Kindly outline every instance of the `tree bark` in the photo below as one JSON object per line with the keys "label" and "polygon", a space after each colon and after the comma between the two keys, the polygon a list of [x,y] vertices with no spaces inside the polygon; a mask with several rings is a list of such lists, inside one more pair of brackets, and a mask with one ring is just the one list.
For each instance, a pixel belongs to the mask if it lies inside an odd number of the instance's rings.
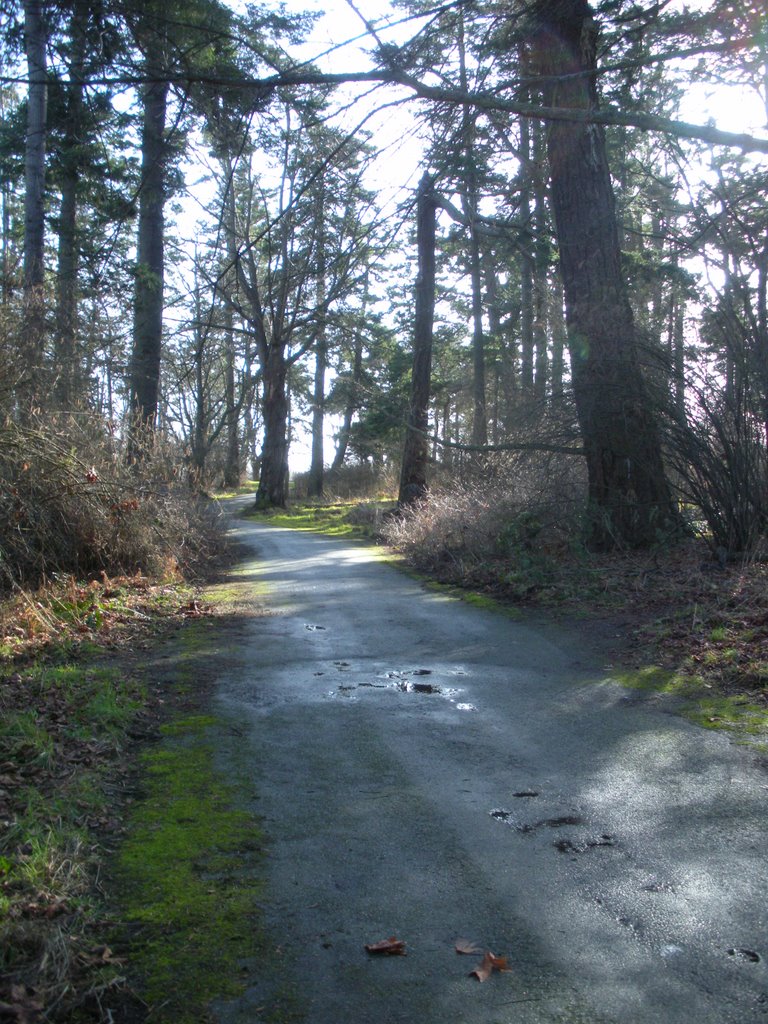
{"label": "tree bark", "polygon": [[324,489],[324,435],[325,413],[325,381],[327,365],[327,348],[325,307],[326,301],[326,285],[323,198],[321,194],[318,204],[317,221],[317,246],[318,272],[316,298],[317,315],[320,320],[318,327],[315,354],[315,368],[313,386],[311,460],[307,488],[308,497],[322,498]]}
{"label": "tree bark", "polygon": [[[167,153],[165,126],[169,86],[167,82],[151,81],[144,89],[143,99],[142,152],[142,178],[140,199],[134,317],[134,334],[129,383],[130,388],[131,432],[130,451],[133,458],[138,457],[142,447],[154,429],[158,407],[162,336],[164,268],[164,208],[166,187],[165,176]],[[152,79],[162,72],[156,69],[148,75]]]}
{"label": "tree bark", "polygon": [[[240,439],[238,426],[239,414],[239,406],[236,400],[234,311],[231,302],[225,301],[224,306],[225,328],[225,357],[226,455],[224,470],[224,483],[227,488],[239,487],[241,474]],[[224,214],[225,222],[227,262],[231,269],[232,287],[236,287],[236,274],[234,270],[237,258],[235,185],[233,163],[228,154],[223,160],[226,179],[225,208]]]}
{"label": "tree bark", "polygon": [[263,392],[263,419],[264,435],[260,463],[260,478],[255,500],[255,508],[286,507],[288,490],[288,444],[287,431],[289,410],[287,388],[288,367],[282,344],[273,342],[269,346],[262,368]]}
{"label": "tree bark", "polygon": [[429,454],[427,432],[431,382],[431,370],[436,280],[435,275],[436,200],[433,180],[426,173],[420,182],[417,200],[417,233],[418,273],[415,288],[414,338],[411,401],[403,452],[398,502],[400,508],[409,505],[425,496],[427,489],[427,469]]}
{"label": "tree bark", "polygon": [[[566,304],[566,315],[574,392],[588,468],[590,517],[589,545],[595,549],[649,546],[678,526],[664,470],[658,428],[639,364],[636,333],[621,264],[616,214],[603,130],[599,124],[558,121],[549,125],[548,148],[552,201]],[[596,26],[587,0],[539,0],[532,9],[536,24],[534,47],[536,67],[547,78],[544,87],[548,102],[564,108],[588,111],[597,108],[596,73]]]}
{"label": "tree bark", "polygon": [[24,0],[24,33],[29,82],[26,143],[25,148],[24,256],[23,268],[24,280],[24,313],[22,331],[25,399],[33,400],[40,388],[39,373],[42,365],[45,327],[44,286],[44,199],[47,110],[46,31],[41,0]]}
{"label": "tree bark", "polygon": [[69,408],[79,396],[82,375],[77,352],[77,312],[79,245],[77,226],[80,174],[80,148],[83,142],[84,124],[84,64],[86,52],[89,6],[87,0],[76,0],[70,21],[70,80],[67,90],[67,117],[62,158],[63,175],[59,216],[57,289],[56,300],[56,388],[59,401],[63,408]]}

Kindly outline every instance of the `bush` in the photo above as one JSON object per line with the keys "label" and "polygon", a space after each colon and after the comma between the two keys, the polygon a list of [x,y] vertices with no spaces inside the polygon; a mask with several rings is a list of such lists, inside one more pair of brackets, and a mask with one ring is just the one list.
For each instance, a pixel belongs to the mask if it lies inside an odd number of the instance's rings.
{"label": "bush", "polygon": [[[330,500],[371,499],[393,497],[397,495],[399,480],[399,468],[389,464],[382,467],[375,467],[365,462],[347,464],[336,470],[326,470],[324,484],[325,495]],[[307,496],[308,473],[293,474],[291,485],[291,497],[295,500],[304,500]]]}
{"label": "bush", "polygon": [[505,455],[486,466],[482,478],[471,480],[460,487],[435,489],[421,502],[388,521],[383,528],[384,538],[417,566],[441,576],[478,578],[484,575],[501,583],[519,571],[529,572],[544,568],[547,562],[571,548],[579,535],[581,510],[584,505],[585,482],[581,460],[562,456]]}
{"label": "bush", "polygon": [[0,587],[21,584],[36,585],[56,574],[87,575],[103,571],[109,574],[140,570],[155,574],[177,566],[189,568],[206,557],[216,542],[216,514],[210,502],[196,498],[181,483],[181,463],[172,450],[159,448],[139,467],[128,467],[120,456],[117,442],[102,420],[86,416],[19,424],[9,419],[0,425]]}

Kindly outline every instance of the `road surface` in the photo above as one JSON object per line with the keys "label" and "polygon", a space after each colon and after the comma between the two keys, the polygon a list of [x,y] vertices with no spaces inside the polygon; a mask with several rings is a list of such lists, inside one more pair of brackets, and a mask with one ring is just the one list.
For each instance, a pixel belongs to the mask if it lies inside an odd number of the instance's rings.
{"label": "road surface", "polygon": [[[246,996],[215,1011],[221,1024],[272,1019],[278,1003],[309,1024],[550,1024],[748,1024],[768,1021],[768,828],[765,814],[768,776],[752,752],[696,727],[610,680],[610,668],[578,632],[530,626],[435,593],[377,559],[371,548],[240,520],[233,531],[252,553],[237,571],[269,613],[249,620],[241,649],[223,663],[216,696],[221,714],[237,724],[236,748],[222,753],[250,766],[269,843],[264,907],[269,933],[279,947],[283,972],[255,972]],[[511,969],[480,983],[469,973],[482,957],[455,953],[458,938],[506,958]],[[363,946],[394,936],[406,943],[407,956],[371,957]]]}

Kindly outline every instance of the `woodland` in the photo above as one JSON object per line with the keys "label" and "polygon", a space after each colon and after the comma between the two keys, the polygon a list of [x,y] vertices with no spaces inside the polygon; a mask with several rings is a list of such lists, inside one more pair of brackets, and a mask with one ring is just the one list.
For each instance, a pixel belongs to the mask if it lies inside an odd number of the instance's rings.
{"label": "woodland", "polygon": [[[215,773],[205,735],[205,690],[230,620],[249,600],[213,610],[188,581],[211,577],[220,554],[220,507],[213,493],[246,494],[250,514],[337,533],[377,535],[419,570],[474,597],[589,614],[592,639],[615,638],[619,626],[639,666],[632,685],[692,701],[689,716],[706,728],[736,728],[751,742],[766,740],[768,679],[768,12],[759,0],[422,0],[330,3],[334,41],[320,41],[318,16],[298,3],[248,4],[225,0],[0,0],[0,1019],[113,1021],[105,996],[120,990],[125,1021],[204,1019],[205,1004],[241,969],[240,926],[257,896],[241,883],[240,868],[199,873],[209,857],[241,856],[224,838],[256,826],[245,826]],[[124,839],[139,745],[156,739],[174,713],[184,714],[193,764],[155,772],[151,787],[150,852]],[[112,937],[129,910],[103,908],[114,895],[102,865],[122,846],[144,914],[147,879],[165,893],[142,955],[133,932],[120,948]],[[135,1000],[125,975],[169,968],[156,992]],[[174,835],[170,801],[199,779]],[[307,469],[292,469],[297,450],[307,449]],[[174,782],[166,805],[151,788]]]}
{"label": "woodland", "polygon": [[[649,548],[693,533],[705,537],[720,561],[756,548],[766,527],[766,431],[768,427],[768,229],[764,212],[768,103],[768,19],[760,3],[704,4],[555,1],[520,3],[396,3],[373,22],[350,2],[362,42],[351,53],[345,39],[313,62],[303,55],[315,15],[202,0],[179,3],[33,2],[4,5],[0,129],[0,356],[2,360],[2,576],[8,581],[142,564],[146,520],[174,530],[197,493],[254,478],[258,508],[285,507],[291,485],[313,498],[359,490],[398,493],[399,507],[412,515],[446,494],[498,523],[496,546],[513,536],[599,551]],[[685,119],[685,98],[696,88],[754,114],[753,135]],[[419,167],[377,148],[376,124],[403,111]],[[369,184],[376,163],[405,168],[394,205]],[[289,447],[299,435],[312,439],[310,472],[290,484]],[[208,182],[194,232],[183,221],[194,178]]]}

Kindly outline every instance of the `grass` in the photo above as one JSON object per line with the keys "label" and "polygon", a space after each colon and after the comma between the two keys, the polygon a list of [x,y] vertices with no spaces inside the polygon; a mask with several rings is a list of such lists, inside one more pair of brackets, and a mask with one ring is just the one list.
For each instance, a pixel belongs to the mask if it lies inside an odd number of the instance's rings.
{"label": "grass", "polygon": [[183,622],[191,591],[180,579],[155,580],[138,575],[79,584],[68,578],[35,592],[19,592],[0,606],[0,949],[0,998],[19,1019],[36,1019],[42,1011],[51,1022],[102,1019],[91,1004],[125,977],[124,965],[105,949],[105,904],[97,885],[112,846],[124,834],[121,813],[133,744],[130,733],[155,715],[162,699],[173,705],[173,692],[158,694],[157,683],[145,684],[129,651],[146,647]]}
{"label": "grass", "polygon": [[98,962],[89,957],[99,916],[93,886],[99,858],[93,830],[108,821],[110,798],[107,788],[107,765],[123,745],[126,731],[142,702],[143,692],[116,668],[32,663],[22,674],[16,672],[0,680],[0,700],[5,712],[0,719],[0,747],[3,751],[0,847],[0,972],[7,986],[32,986],[41,1005],[58,1005],[63,1013],[75,1009],[68,995],[78,988],[91,989],[109,984],[116,975],[116,966],[107,959]]}
{"label": "grass", "polygon": [[131,941],[131,961],[141,980],[142,997],[151,1005],[153,1021],[195,1024],[204,1018],[209,1000],[236,996],[244,988],[240,969],[244,961],[265,951],[256,921],[258,898],[262,890],[258,867],[262,836],[254,816],[235,804],[233,784],[224,781],[214,767],[211,735],[217,721],[209,716],[199,715],[173,722],[163,729],[165,741],[142,757],[146,792],[129,817],[129,833],[119,853],[118,874],[123,919],[141,926]]}
{"label": "grass", "polygon": [[349,501],[328,503],[312,502],[298,503],[283,510],[247,511],[246,518],[266,519],[276,526],[299,530],[321,533],[325,535],[354,539],[372,540],[377,538],[382,514],[394,506],[393,502],[385,501],[367,502],[363,503]]}

